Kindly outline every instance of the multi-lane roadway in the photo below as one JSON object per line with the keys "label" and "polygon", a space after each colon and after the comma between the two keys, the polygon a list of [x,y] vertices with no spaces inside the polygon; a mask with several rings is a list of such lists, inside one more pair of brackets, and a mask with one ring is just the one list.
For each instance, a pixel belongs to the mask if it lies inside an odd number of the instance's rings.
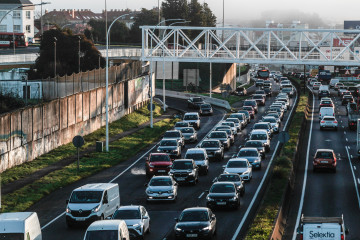
{"label": "multi-lane roadway", "polygon": [[[195,186],[180,186],[176,203],[147,203],[145,196],[145,184],[148,180],[145,175],[145,164],[144,157],[148,155],[150,151],[156,151],[156,145],[154,145],[135,157],[119,165],[59,190],[51,194],[33,206],[29,210],[38,212],[40,220],[44,239],[50,239],[54,240],[61,239],[82,239],[86,229],[84,228],[78,228],[70,229],[66,227],[64,212],[66,206],[65,202],[73,189],[87,183],[102,182],[111,182],[118,183],[120,188],[121,205],[143,205],[148,210],[151,220],[151,227],[152,231],[150,235],[146,235],[146,239],[173,239],[173,228],[175,224],[174,218],[178,217],[182,210],[189,207],[200,206],[206,206],[206,195],[205,191],[209,189],[215,178],[223,171],[222,167],[232,156],[238,152],[240,145],[244,144],[245,140],[250,132],[253,124],[259,121],[264,114],[268,106],[274,101],[275,97],[268,97],[265,106],[259,108],[259,112],[247,127],[240,132],[235,143],[225,155],[225,160],[221,162],[211,162],[208,175],[200,177],[199,183]],[[274,150],[278,147],[277,135],[275,135],[271,142],[271,151],[267,154],[260,171],[254,171],[252,181],[246,184],[246,191],[244,196],[241,200],[241,207],[237,210],[215,210],[218,223],[217,234],[223,239],[239,239],[245,234],[247,227],[255,213],[257,205],[261,199],[262,193],[265,187],[264,178],[267,174],[268,165],[274,156]],[[223,109],[215,109],[213,116],[205,116],[201,118],[201,128],[198,132],[198,136],[199,142],[214,128],[217,123],[224,119],[226,113]],[[194,111],[189,109],[185,101],[176,99],[167,99],[167,103],[171,106],[186,111]],[[289,114],[293,108],[295,96],[291,101],[291,106],[282,123],[282,129],[287,121]],[[187,148],[196,147],[198,143],[188,143],[182,152],[184,156]],[[273,84],[276,93],[279,89],[277,84]],[[255,90],[255,87],[251,87],[250,92]]]}

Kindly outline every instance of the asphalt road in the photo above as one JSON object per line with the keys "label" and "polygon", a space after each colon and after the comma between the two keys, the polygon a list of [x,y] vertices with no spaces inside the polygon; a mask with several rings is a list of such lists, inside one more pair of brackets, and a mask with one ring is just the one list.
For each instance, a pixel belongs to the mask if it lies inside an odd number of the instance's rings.
{"label": "asphalt road", "polygon": [[[309,158],[306,172],[306,151],[302,157],[299,171],[300,175],[296,184],[294,196],[297,198],[292,201],[286,233],[283,239],[295,239],[294,231],[297,227],[296,222],[299,218],[299,211],[301,195],[305,172],[307,173],[305,189],[303,199],[302,213],[306,216],[337,217],[343,214],[345,223],[345,227],[350,229],[350,233],[346,237],[347,240],[356,240],[360,239],[360,234],[359,221],[360,223],[359,197],[357,192],[360,181],[360,163],[357,159],[356,150],[356,132],[348,129],[348,125],[345,106],[342,106],[340,99],[335,91],[331,91],[332,98],[335,104],[335,114],[339,124],[338,131],[327,130],[321,131],[318,118],[319,110],[319,100],[315,96],[315,107],[312,133],[309,151]],[[334,150],[337,156],[338,161],[336,173],[324,171],[318,172],[313,172],[312,163],[316,150],[323,148],[329,148]]]}
{"label": "asphalt road", "polygon": [[[274,100],[274,97],[267,99],[265,107],[260,107],[259,112],[251,123],[238,136],[235,144],[226,153],[224,162],[211,162],[208,175],[200,177],[199,183],[195,186],[180,186],[177,201],[176,203],[146,203],[145,196],[145,189],[144,184],[148,181],[145,176],[145,170],[143,156],[144,152],[135,157],[117,166],[102,172],[87,179],[82,180],[77,183],[59,190],[45,198],[31,208],[30,211],[36,211],[39,216],[43,233],[43,239],[48,239],[55,240],[59,239],[78,240],[82,239],[86,228],[68,229],[66,226],[64,212],[66,206],[65,201],[69,196],[72,190],[77,187],[90,182],[107,182],[118,176],[113,182],[118,183],[120,188],[121,201],[121,205],[143,205],[150,213],[152,233],[146,236],[146,239],[173,239],[172,230],[175,223],[174,218],[179,216],[180,212],[185,208],[197,206],[206,206],[206,195],[204,191],[210,188],[215,177],[222,173],[222,167],[231,156],[238,152],[238,147],[244,143],[252,125],[260,119],[265,112],[266,107]],[[271,152],[267,154],[260,171],[254,171],[252,181],[246,184],[246,192],[244,196],[241,200],[241,206],[239,210],[216,210],[215,212],[218,222],[217,236],[223,239],[232,239],[235,232],[248,208],[261,181],[277,142],[276,134],[271,143]],[[202,126],[198,133],[199,140],[206,136],[209,132],[217,123],[223,119],[225,111],[220,109],[215,109],[213,117],[202,117],[201,122]],[[188,111],[186,102],[182,100],[172,99],[167,99],[167,105]],[[240,232],[240,235],[244,234],[250,221],[249,219],[244,225]],[[186,149],[197,146],[196,144],[187,144],[185,149],[182,152],[184,156]],[[279,86],[274,85],[276,92]],[[287,120],[288,112],[283,122]]]}

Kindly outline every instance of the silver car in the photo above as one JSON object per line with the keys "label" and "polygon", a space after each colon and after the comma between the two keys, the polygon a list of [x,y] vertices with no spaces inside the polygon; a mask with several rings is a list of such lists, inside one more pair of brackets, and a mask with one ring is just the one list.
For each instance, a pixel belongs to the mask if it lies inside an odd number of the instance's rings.
{"label": "silver car", "polygon": [[226,122],[233,122],[235,125],[237,129],[237,132],[240,132],[243,127],[242,124],[238,118],[230,118],[230,117],[226,119]]}
{"label": "silver car", "polygon": [[181,146],[179,142],[175,139],[164,139],[160,141],[159,146],[157,149],[157,152],[161,152],[169,154],[170,157],[175,158],[179,158],[181,155]]}
{"label": "silver car", "polygon": [[190,124],[187,122],[179,121],[181,122],[176,122],[174,128],[174,130],[180,130],[182,128],[186,127],[190,127]]}
{"label": "silver car", "polygon": [[229,160],[225,166],[223,166],[224,170],[224,174],[228,174],[233,173],[239,174],[241,176],[242,180],[250,181],[252,178],[252,167],[248,160],[243,158],[233,158]]}
{"label": "silver car", "polygon": [[320,122],[320,130],[322,130],[326,128],[331,128],[335,130],[339,129],[338,128],[338,122],[334,116],[324,116]]}
{"label": "silver car", "polygon": [[279,128],[280,130],[279,123],[276,119],[275,117],[265,116],[264,118],[263,116],[262,122],[266,122],[270,123],[271,126],[273,130],[273,132],[278,133],[279,133]]}
{"label": "silver car", "polygon": [[254,168],[261,169],[261,160],[262,158],[260,154],[257,149],[258,148],[241,148],[237,155],[237,158],[242,158],[247,159],[252,166]]}
{"label": "silver car", "polygon": [[176,139],[181,145],[183,148],[185,145],[185,143],[184,138],[181,132],[182,131],[176,130],[168,130],[170,131],[166,131],[163,137],[164,141],[165,139],[167,140],[172,139]]}
{"label": "silver car", "polygon": [[184,137],[185,141],[192,142],[197,142],[198,140],[197,131],[192,127],[183,127],[185,128],[180,128],[180,130],[182,133]]}
{"label": "silver car", "polygon": [[222,144],[223,145],[225,150],[228,150],[230,147],[230,140],[226,132],[224,131],[213,131],[208,135],[208,139],[212,139],[219,140]]}
{"label": "silver car", "polygon": [[160,200],[169,201],[173,201],[175,202],[177,198],[178,184],[173,179],[171,176],[153,176],[149,182],[149,183],[144,185],[148,188],[146,188],[147,201],[156,201]]}

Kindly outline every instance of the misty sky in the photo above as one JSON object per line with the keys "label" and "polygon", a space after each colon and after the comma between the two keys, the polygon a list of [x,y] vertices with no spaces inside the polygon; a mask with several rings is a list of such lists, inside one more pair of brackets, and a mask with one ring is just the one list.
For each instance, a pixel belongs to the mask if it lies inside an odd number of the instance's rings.
{"label": "misty sky", "polygon": [[[318,14],[326,23],[341,23],[345,20],[360,20],[360,0],[300,0],[296,1],[292,0],[254,0],[250,1],[240,0],[225,0],[225,24],[241,24],[241,20],[252,20],[260,17],[262,12],[270,11],[291,10],[294,16],[294,11],[304,12],[308,14]],[[45,1],[49,1],[52,3],[44,7],[49,10],[58,9],[90,9],[96,12],[100,12],[104,7],[105,0],[42,0]],[[126,9],[124,8],[137,9],[146,8],[150,9],[158,4],[158,0],[107,0],[108,10],[113,9]],[[201,0],[198,2],[207,2],[212,10],[218,18],[218,22],[222,22],[222,0]],[[41,0],[32,0],[33,3],[40,3]]]}

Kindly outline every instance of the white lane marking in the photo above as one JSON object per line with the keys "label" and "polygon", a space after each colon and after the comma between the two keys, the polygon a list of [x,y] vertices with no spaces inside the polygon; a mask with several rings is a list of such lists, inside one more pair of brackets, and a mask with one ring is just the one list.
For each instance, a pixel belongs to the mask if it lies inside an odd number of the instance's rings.
{"label": "white lane marking", "polygon": [[356,170],[356,166],[353,166],[354,170]]}
{"label": "white lane marking", "polygon": [[[116,180],[126,172],[130,169],[147,155],[159,144],[157,143],[138,159],[123,171],[111,180],[109,183],[111,183]],[[62,216],[66,213],[64,212],[53,219],[41,228],[41,230],[43,230],[60,218]],[[225,116],[225,112],[223,110],[223,117],[221,121],[223,120]],[[205,139],[207,135],[201,140],[201,141],[198,145]],[[213,130],[215,128],[214,126]]]}
{"label": "white lane marking", "polygon": [[310,148],[312,133],[314,118],[314,113],[315,97],[313,93],[313,97],[312,110],[313,108],[312,115],[312,119],[310,129],[309,138],[308,142],[306,159],[304,176],[302,192],[300,201],[298,213],[296,223],[294,228],[293,237],[293,238],[291,239],[296,240],[297,234],[297,226],[299,226],[299,223],[302,210],[304,202],[304,199],[307,181],[308,168],[309,158]]}
{"label": "white lane marking", "polygon": [[353,155],[351,155],[351,159],[353,159]]}
{"label": "white lane marking", "polygon": [[[232,240],[236,240],[253,206],[262,187],[264,183],[269,171],[276,154],[277,151],[279,147],[279,141],[278,141],[275,148],[272,156],[268,164],[268,166],[256,191],[245,213],[232,238]],[[295,107],[295,105],[293,105],[292,109],[286,122],[283,128],[284,129],[286,129],[293,111]],[[294,103],[297,101],[298,95],[297,93]]]}
{"label": "white lane marking", "polygon": [[347,143],[348,142],[348,138],[346,138]]}
{"label": "white lane marking", "polygon": [[358,177],[357,182],[358,180],[358,184],[360,184],[360,179]]}
{"label": "white lane marking", "polygon": [[348,147],[349,151],[351,149],[349,145]]}
{"label": "white lane marking", "polygon": [[353,166],[351,162],[351,158],[350,160],[349,155],[350,155],[347,147],[345,146],[346,151],[347,153],[350,166],[353,177],[354,182],[357,196],[359,205],[359,209],[360,207],[360,199],[358,187],[356,183],[356,180],[355,175],[353,170]]}
{"label": "white lane marking", "polygon": [[200,196],[197,198],[200,199],[205,193],[206,192],[202,192]]}
{"label": "white lane marking", "polygon": [[344,128],[344,126],[341,127]]}
{"label": "white lane marking", "polygon": [[346,135],[346,131],[344,131],[345,136]]}

